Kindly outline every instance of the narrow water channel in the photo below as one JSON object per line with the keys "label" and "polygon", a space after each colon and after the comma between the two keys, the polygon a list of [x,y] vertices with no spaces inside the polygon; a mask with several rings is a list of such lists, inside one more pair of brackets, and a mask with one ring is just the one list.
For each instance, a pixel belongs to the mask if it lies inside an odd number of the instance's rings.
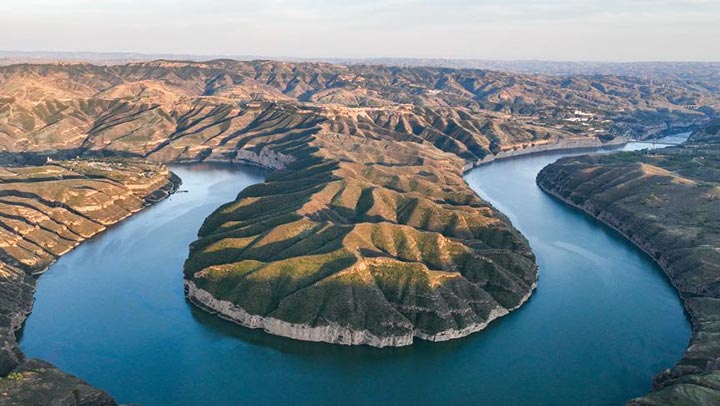
{"label": "narrow water channel", "polygon": [[535,185],[535,176],[542,167],[569,153],[559,152],[505,160],[475,169],[465,177],[474,190],[509,216],[530,241],[542,271],[538,291],[524,307],[480,333],[456,341],[434,344],[422,342],[407,348],[393,349],[353,348],[293,341],[242,328],[195,309],[184,300],[181,269],[189,246],[206,215],[249,185],[262,181],[263,173],[243,168],[201,165],[174,167],[188,193],[179,193],[135,216],[61,258],[39,281],[34,310],[22,332],[21,347],[29,357],[40,357],[110,392],[117,400],[145,405],[334,404],[382,404],[617,405],[648,390],[653,374],[677,362],[689,339],[689,327],[679,300],[667,280],[648,258],[609,229],[543,194]]}

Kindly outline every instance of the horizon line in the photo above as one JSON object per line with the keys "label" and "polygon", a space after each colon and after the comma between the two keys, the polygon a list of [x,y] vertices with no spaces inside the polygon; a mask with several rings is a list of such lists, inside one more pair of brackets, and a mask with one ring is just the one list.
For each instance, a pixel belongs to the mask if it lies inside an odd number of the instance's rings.
{"label": "horizon line", "polygon": [[[522,63],[583,64],[624,65],[631,64],[720,64],[720,60],[620,60],[616,61],[606,60],[591,60],[579,59],[575,60],[524,58],[517,59],[465,58],[422,56],[367,56],[361,57],[323,56],[303,57],[299,56],[277,55],[229,54],[173,53],[160,52],[154,53],[127,51],[73,51],[63,50],[59,51],[39,50],[14,50],[0,49],[0,59],[16,57],[24,57],[36,59],[62,59],[59,57],[71,57],[78,60],[90,59],[86,57],[93,56],[98,57],[105,56],[104,60],[140,59],[149,61],[169,58],[190,58],[190,61],[199,62],[204,62],[221,59],[229,59],[241,61],[255,61],[259,60],[276,61],[325,62],[334,63],[389,60],[408,61],[467,62],[504,63]],[[86,58],[80,57],[85,54]]]}

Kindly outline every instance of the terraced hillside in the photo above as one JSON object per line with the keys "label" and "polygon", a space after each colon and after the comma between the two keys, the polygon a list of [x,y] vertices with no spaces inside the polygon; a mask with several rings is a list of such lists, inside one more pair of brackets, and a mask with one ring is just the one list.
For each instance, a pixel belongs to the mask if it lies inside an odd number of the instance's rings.
{"label": "terraced hillside", "polygon": [[32,307],[36,275],[42,272],[56,259],[87,239],[154,202],[165,197],[175,189],[179,181],[162,165],[125,162],[63,161],[40,166],[0,168],[0,343],[0,374],[7,377],[0,380],[0,404],[49,404],[50,400],[63,400],[64,404],[114,404],[107,394],[92,388],[78,379],[60,372],[50,365],[37,360],[27,360],[17,347],[15,331],[20,328]]}
{"label": "terraced hillside", "polygon": [[692,322],[692,336],[690,344],[683,357],[675,367],[658,375],[653,382],[654,391],[645,397],[631,401],[632,405],[699,404],[720,404],[720,350],[718,338],[720,334],[720,218],[720,122],[715,121],[696,131],[684,145],[650,152],[619,153],[606,156],[586,156],[562,159],[544,169],[538,176],[538,183],[542,189],[613,227],[655,259],[680,293]]}

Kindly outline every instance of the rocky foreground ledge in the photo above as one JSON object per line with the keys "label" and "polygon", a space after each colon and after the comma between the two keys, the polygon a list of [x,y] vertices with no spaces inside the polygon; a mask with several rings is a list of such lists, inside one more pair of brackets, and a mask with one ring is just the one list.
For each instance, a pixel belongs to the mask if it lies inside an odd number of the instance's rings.
{"label": "rocky foreground ledge", "polygon": [[0,168],[0,377],[0,405],[115,405],[114,400],[106,393],[40,360],[27,360],[17,346],[15,332],[21,327],[32,308],[36,279],[58,258],[86,240],[150,204],[163,199],[176,190],[181,181],[164,166],[136,161],[59,161],[40,166],[10,167]]}
{"label": "rocky foreground ledge", "polygon": [[653,383],[653,391],[645,397],[630,401],[629,405],[720,405],[720,121],[716,121],[695,132],[684,145],[650,152],[619,153],[605,156],[590,155],[562,159],[542,170],[536,181],[542,189],[566,203],[579,209],[615,229],[653,258],[667,275],[681,296],[692,323],[691,342],[683,357],[676,366],[657,375]]}

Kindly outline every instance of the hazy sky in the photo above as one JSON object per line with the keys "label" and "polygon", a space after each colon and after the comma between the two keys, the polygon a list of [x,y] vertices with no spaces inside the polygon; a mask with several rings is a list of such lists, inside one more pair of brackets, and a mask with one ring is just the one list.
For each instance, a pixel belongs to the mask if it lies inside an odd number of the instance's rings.
{"label": "hazy sky", "polygon": [[0,49],[31,51],[85,51],[318,57],[428,57],[451,58],[632,61],[645,60],[720,60],[720,0],[304,0],[0,0]]}

